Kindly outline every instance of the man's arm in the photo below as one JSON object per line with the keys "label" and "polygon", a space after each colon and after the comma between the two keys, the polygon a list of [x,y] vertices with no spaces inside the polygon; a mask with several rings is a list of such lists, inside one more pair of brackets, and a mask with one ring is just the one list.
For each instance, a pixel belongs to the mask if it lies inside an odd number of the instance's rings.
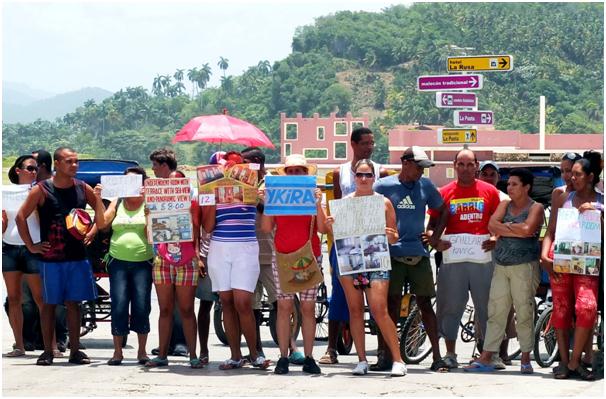
{"label": "man's arm", "polygon": [[334,199],[340,199],[342,198],[342,194],[340,186],[340,173],[339,168],[335,168],[333,171],[333,195]]}
{"label": "man's arm", "polygon": [[39,204],[41,204],[44,197],[41,187],[37,185],[30,192],[24,203],[19,210],[16,217],[16,223],[18,230],[20,236],[27,248],[32,253],[42,254],[46,252],[50,249],[50,243],[46,242],[42,242],[35,244],[33,243],[27,222],[27,218],[32,214]]}
{"label": "man's arm", "polygon": [[445,229],[448,222],[449,210],[445,202],[438,208],[432,210],[435,212],[439,212],[438,216],[434,216],[433,212],[428,223],[425,234],[422,238],[423,241],[428,243],[434,248],[439,251],[443,251],[451,247],[451,243],[448,241],[440,239]]}
{"label": "man's arm", "polygon": [[105,212],[105,207],[102,200],[101,195],[101,190],[99,189],[94,190],[87,184],[85,184],[85,194],[87,203],[93,208],[95,215],[94,220],[98,230],[104,230],[106,227],[106,223],[104,214]]}
{"label": "man's arm", "polygon": [[389,174],[387,169],[381,166],[379,170],[379,177],[382,178],[388,176]]}

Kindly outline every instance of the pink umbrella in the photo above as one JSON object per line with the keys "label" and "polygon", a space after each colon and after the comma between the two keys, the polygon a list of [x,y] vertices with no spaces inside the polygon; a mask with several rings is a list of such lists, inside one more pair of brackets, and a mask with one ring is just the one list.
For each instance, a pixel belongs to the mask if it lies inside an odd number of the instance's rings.
{"label": "pink umbrella", "polygon": [[248,146],[257,146],[275,148],[273,144],[263,132],[252,124],[234,117],[228,115],[225,109],[224,114],[214,115],[199,116],[192,119],[181,129],[176,134],[172,141],[174,143],[182,141],[202,141],[212,143],[229,143],[240,144]]}

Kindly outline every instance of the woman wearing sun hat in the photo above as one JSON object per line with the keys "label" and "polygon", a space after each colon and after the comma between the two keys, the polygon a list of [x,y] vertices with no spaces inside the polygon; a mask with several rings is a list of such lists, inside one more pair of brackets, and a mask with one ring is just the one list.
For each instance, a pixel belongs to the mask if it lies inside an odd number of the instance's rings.
{"label": "woman wearing sun hat", "polygon": [[[299,250],[311,243],[312,255],[317,261],[321,266],[321,245],[317,232],[326,233],[325,225],[318,225],[315,217],[310,215],[272,216],[262,215],[261,230],[268,233],[275,229],[274,241],[276,253],[290,254]],[[278,271],[278,266],[273,264],[273,274],[276,287],[278,304],[277,328],[280,351],[280,358],[274,370],[276,374],[288,374],[288,352],[290,340],[290,316],[293,310],[295,294],[287,294],[282,291]],[[317,296],[318,285],[298,293],[301,301],[302,325],[305,358],[303,365],[303,372],[311,374],[319,374],[320,370],[312,356],[316,325],[315,316],[315,303]],[[314,175],[317,169],[315,165],[309,164],[303,155],[293,154],[286,158],[284,166],[278,168],[278,174],[291,176],[302,175]],[[316,188],[315,193],[317,213],[323,212],[321,205],[321,190]],[[259,189],[259,197],[264,201],[265,195],[265,189]]]}

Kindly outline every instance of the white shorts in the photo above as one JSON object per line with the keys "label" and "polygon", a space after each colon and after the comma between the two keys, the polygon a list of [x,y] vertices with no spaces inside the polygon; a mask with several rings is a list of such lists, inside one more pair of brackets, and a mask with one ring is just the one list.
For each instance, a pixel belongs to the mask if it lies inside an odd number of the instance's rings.
{"label": "white shorts", "polygon": [[259,255],[259,249],[258,242],[222,242],[211,240],[207,259],[208,267],[208,274],[211,279],[213,292],[222,291],[229,291],[235,289],[254,292],[260,274]]}

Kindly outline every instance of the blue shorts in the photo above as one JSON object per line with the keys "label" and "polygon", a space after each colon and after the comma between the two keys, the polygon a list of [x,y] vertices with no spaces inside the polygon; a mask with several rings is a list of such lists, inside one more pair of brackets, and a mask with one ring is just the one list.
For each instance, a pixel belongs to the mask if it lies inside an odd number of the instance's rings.
{"label": "blue shorts", "polygon": [[97,299],[97,291],[91,265],[88,260],[76,260],[78,261],[56,262],[40,262],[40,273],[43,285],[43,301],[47,304],[62,304],[66,301],[78,302]]}
{"label": "blue shorts", "polygon": [[28,251],[25,245],[12,245],[2,242],[2,272],[21,272],[27,274],[35,274],[39,273],[39,269],[38,260],[35,255]]}
{"label": "blue shorts", "polygon": [[347,322],[349,321],[349,311],[344,292],[338,278],[338,269],[336,252],[334,243],[330,251],[329,260],[331,267],[331,283],[332,291],[329,300],[329,306],[328,319],[331,320]]}

